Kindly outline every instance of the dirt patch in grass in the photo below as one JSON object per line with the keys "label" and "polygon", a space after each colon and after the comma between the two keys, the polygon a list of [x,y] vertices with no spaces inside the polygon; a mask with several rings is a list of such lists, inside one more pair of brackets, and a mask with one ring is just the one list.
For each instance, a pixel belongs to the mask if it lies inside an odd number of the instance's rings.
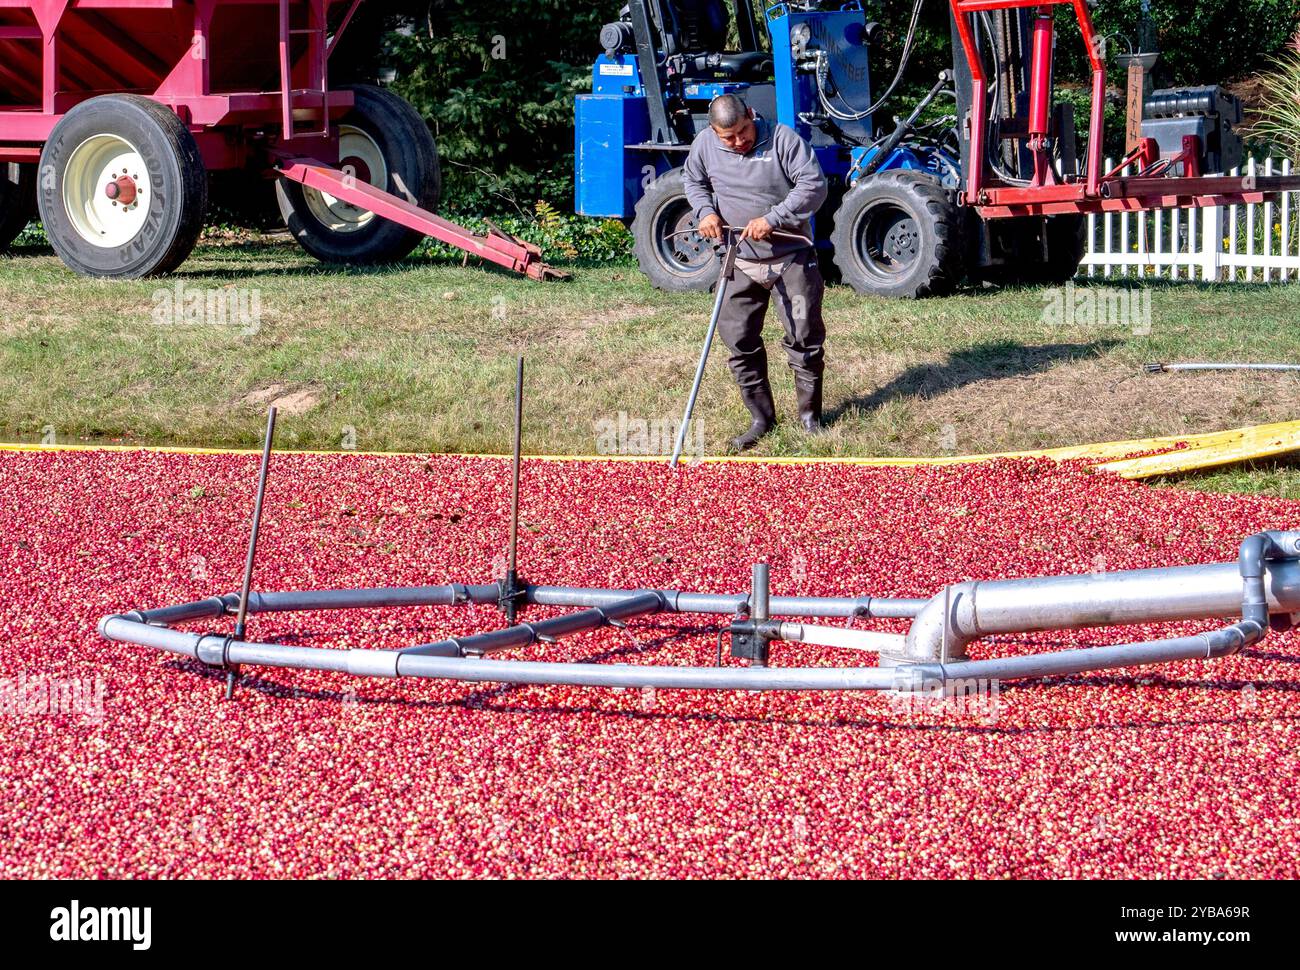
{"label": "dirt patch in grass", "polygon": [[274,406],[285,415],[294,416],[306,414],[319,404],[324,394],[324,389],[318,386],[297,386],[278,383],[255,389],[242,396],[237,403],[239,407],[259,410]]}
{"label": "dirt patch in grass", "polygon": [[[1148,375],[1128,363],[1104,357],[1077,358],[1065,349],[1033,348],[1037,352],[1021,359],[1019,369],[1002,359],[894,354],[857,359],[843,366],[838,383],[859,389],[841,401],[830,400],[832,412],[862,418],[907,404],[913,432],[926,428],[944,430],[944,448],[959,451],[1016,449],[1059,444],[1065,439],[1076,443],[1209,432],[1246,425],[1292,420],[1300,416],[1300,379],[1291,376],[1223,372]],[[1089,345],[1077,345],[1083,354]]]}

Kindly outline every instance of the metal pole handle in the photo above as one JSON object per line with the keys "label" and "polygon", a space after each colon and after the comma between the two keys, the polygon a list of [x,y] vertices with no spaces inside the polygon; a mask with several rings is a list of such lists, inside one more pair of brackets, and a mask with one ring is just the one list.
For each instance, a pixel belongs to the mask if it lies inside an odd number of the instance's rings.
{"label": "metal pole handle", "polygon": [[[725,264],[717,283],[717,293],[712,315],[695,373],[692,387],[688,399],[682,421],[677,434],[673,453],[669,464],[672,469],[678,466],[687,433],[702,382],[724,299],[728,278]],[[728,257],[727,264],[732,261]]]}

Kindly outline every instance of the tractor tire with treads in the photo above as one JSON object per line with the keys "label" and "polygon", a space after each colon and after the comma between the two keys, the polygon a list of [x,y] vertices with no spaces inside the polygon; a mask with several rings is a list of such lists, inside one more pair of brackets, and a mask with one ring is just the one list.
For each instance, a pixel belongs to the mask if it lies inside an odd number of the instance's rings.
{"label": "tractor tire with treads", "polygon": [[655,288],[672,292],[707,291],[715,284],[720,271],[719,246],[693,232],[697,225],[692,208],[686,197],[680,168],[664,173],[650,183],[635,209],[635,217],[631,226],[634,253],[641,269]]}
{"label": "tractor tire with treads", "polygon": [[835,216],[831,240],[843,281],[859,293],[901,298],[916,298],[950,294],[964,278],[963,216],[952,193],[930,174],[907,170],[889,170],[863,179],[846,194]]}
{"label": "tractor tire with treads", "polygon": [[[340,121],[340,170],[430,212],[437,207],[441,191],[441,177],[436,143],[426,123],[410,103],[385,89],[369,85],[351,85],[342,89],[354,92],[354,109]],[[305,251],[325,262],[364,265],[398,261],[411,253],[423,238],[422,234],[335,198],[325,192],[283,179],[277,181],[276,193],[281,215],[292,234]]]}
{"label": "tractor tire with treads", "polygon": [[0,253],[4,253],[37,214],[36,185],[36,165],[9,163],[0,163]]}
{"label": "tractor tire with treads", "polygon": [[141,96],[117,94],[92,98],[73,107],[56,125],[43,149],[40,167],[54,177],[42,179],[38,189],[39,212],[50,244],[66,265],[82,275],[113,278],[138,278],[171,272],[189,256],[203,227],[207,208],[207,174],[197,145],[187,126],[167,107]]}

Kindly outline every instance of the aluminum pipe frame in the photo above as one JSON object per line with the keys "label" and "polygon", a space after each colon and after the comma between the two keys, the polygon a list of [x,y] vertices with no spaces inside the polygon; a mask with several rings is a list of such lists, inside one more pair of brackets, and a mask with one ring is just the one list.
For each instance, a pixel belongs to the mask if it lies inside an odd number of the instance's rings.
{"label": "aluminum pipe frame", "polygon": [[[534,622],[518,623],[501,630],[434,642],[399,650],[339,650],[252,642],[216,633],[190,633],[169,629],[174,624],[236,615],[242,598],[238,592],[189,603],[104,617],[98,624],[99,634],[110,641],[127,642],[194,659],[213,668],[229,670],[248,665],[331,671],[359,676],[417,677],[475,682],[743,690],[832,690],[895,689],[911,676],[877,668],[760,670],[743,667],[677,667],[488,661],[481,658],[498,651],[521,648],[604,626],[623,626],[627,619],[662,611],[714,615],[758,613],[828,619],[911,618],[925,605],[926,600],[865,597],[769,597],[764,608],[749,595],[706,594],[671,590],[627,590],[529,585],[523,589],[524,604],[583,607],[580,611]],[[248,593],[246,613],[365,609],[436,605],[501,605],[503,586],[494,584]],[[836,646],[859,637],[858,649],[876,649],[870,638],[887,635],[860,630],[809,626],[807,636],[787,637],[821,643],[816,631],[831,631]]]}
{"label": "aluminum pipe frame", "polygon": [[[245,600],[247,613],[440,605],[501,604],[501,584],[299,592],[231,594],[190,603],[105,617],[98,626],[103,637],[181,655],[229,672],[244,664],[341,672],[359,676],[414,677],[473,682],[677,689],[760,690],[928,690],[958,681],[1033,679],[1105,669],[1227,656],[1265,637],[1271,625],[1288,626],[1300,618],[1300,532],[1266,532],[1244,540],[1236,563],[1083,575],[965,583],[950,586],[929,600],[769,596],[766,567],[756,568],[751,594],[733,596],[661,590],[617,590],[527,585],[524,603],[583,607],[575,612],[494,631],[395,650],[342,650],[250,642],[232,636],[179,632],[169,625],[232,615]],[[490,660],[490,653],[526,647],[658,612],[731,614],[730,629],[759,643],[746,666],[695,667]],[[1236,616],[1241,620],[1217,631],[1178,638],[975,661],[967,659],[967,645],[986,635]],[[767,648],[779,640],[880,653],[878,667],[786,668],[767,666]],[[804,618],[915,617],[908,635],[774,619],[779,616]]]}
{"label": "aluminum pipe frame", "polygon": [[1230,617],[1235,614],[1267,631],[1270,614],[1292,616],[1300,612],[1300,531],[1262,533],[1244,540],[1236,563],[1012,580],[965,582],[948,587],[934,596],[916,616],[901,654],[886,658],[886,662],[907,663],[955,662],[965,660],[968,645],[984,636],[1152,622]]}

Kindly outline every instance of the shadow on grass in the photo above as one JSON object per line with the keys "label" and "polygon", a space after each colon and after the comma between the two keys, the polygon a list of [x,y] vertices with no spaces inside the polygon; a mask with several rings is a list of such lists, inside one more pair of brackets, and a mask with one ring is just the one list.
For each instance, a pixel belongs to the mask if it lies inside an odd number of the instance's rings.
{"label": "shadow on grass", "polygon": [[[316,261],[288,237],[232,241],[202,240],[187,261],[170,277],[188,280],[234,281],[254,277],[388,276],[420,269],[479,269],[520,280],[523,276],[489,262],[472,258],[466,263],[462,257],[419,251],[399,261],[372,265],[330,264]],[[581,258],[569,259],[554,258],[546,261],[550,267],[566,272],[611,268],[630,273],[636,272],[635,264]],[[14,259],[56,256],[52,247],[42,239],[25,241],[20,238],[2,256]],[[225,265],[207,268],[192,268],[197,261],[219,262]]]}
{"label": "shadow on grass", "polygon": [[849,398],[828,413],[827,420],[832,423],[853,410],[871,411],[903,398],[924,399],[986,380],[1022,377],[1044,372],[1059,363],[1094,357],[1123,342],[1116,339],[1102,339],[1081,343],[1063,343],[1029,346],[1011,341],[996,341],[977,344],[950,352],[945,362],[920,364],[909,368],[883,386],[866,395]]}
{"label": "shadow on grass", "polygon": [[[414,270],[468,268],[510,279],[532,281],[523,275],[488,262],[471,261],[466,264],[458,260],[414,256],[395,262],[369,265],[328,264],[315,261],[275,266],[253,265],[250,259],[259,253],[241,252],[240,256],[226,267],[205,269],[182,269],[174,275],[191,280],[235,280],[267,276],[284,277],[386,277],[410,272]],[[277,258],[310,259],[304,252],[284,247],[267,247],[260,255]],[[548,262],[549,267],[568,273],[585,268],[575,263],[563,262]],[[211,254],[199,254],[200,258],[222,258]]]}

